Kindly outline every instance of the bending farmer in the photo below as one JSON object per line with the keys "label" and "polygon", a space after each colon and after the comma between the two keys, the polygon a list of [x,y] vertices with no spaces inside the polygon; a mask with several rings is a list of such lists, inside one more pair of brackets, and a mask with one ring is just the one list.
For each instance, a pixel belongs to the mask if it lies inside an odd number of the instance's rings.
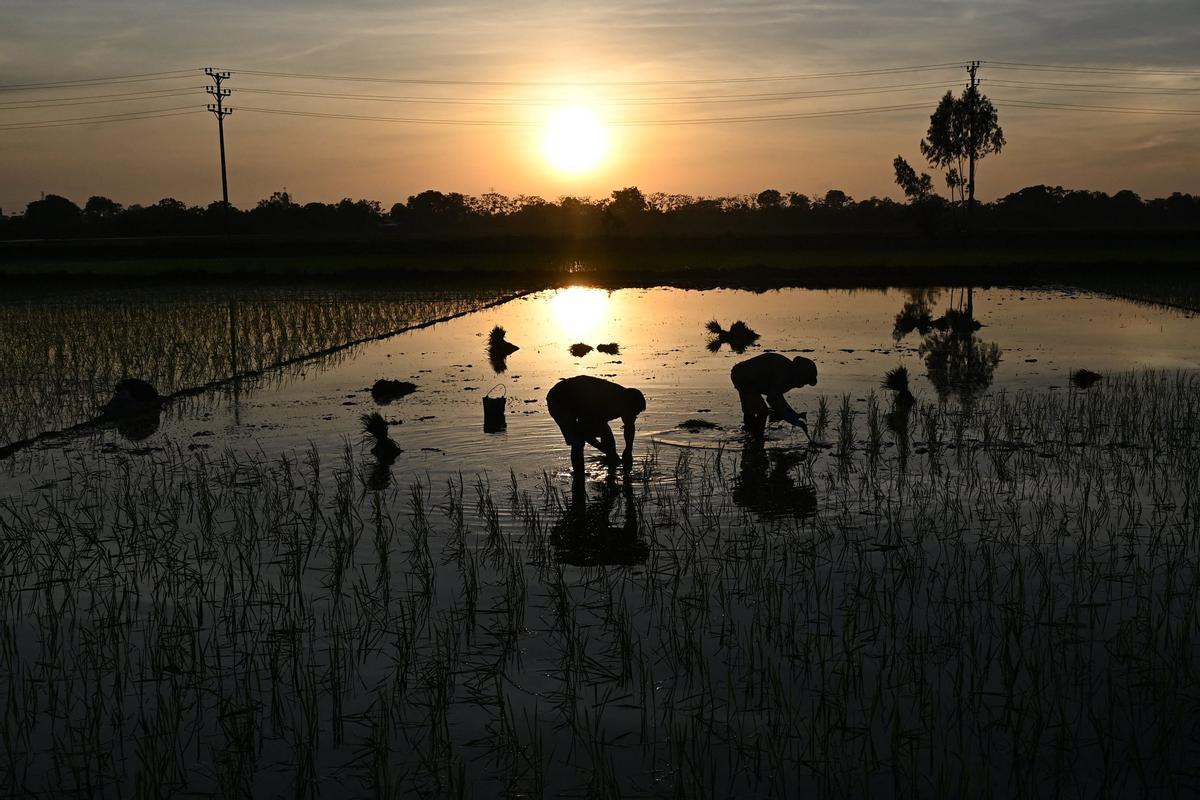
{"label": "bending farmer", "polygon": [[[577,477],[583,476],[583,447],[586,442],[605,453],[613,466],[620,460],[626,468],[632,467],[632,449],[635,433],[635,418],[647,407],[643,393],[635,389],[629,389],[612,382],[590,376],[576,376],[559,381],[547,394],[548,409],[571,448],[571,463]],[[614,436],[608,422],[618,418],[623,421],[625,445],[623,457],[618,459]]]}
{"label": "bending farmer", "polygon": [[784,399],[784,394],[791,389],[817,385],[817,369],[815,363],[809,359],[797,356],[791,359],[777,353],[766,353],[738,363],[731,369],[731,379],[739,394],[746,432],[752,437],[763,438],[768,417],[772,415],[802,429],[807,434],[807,426],[803,415],[797,414]]}

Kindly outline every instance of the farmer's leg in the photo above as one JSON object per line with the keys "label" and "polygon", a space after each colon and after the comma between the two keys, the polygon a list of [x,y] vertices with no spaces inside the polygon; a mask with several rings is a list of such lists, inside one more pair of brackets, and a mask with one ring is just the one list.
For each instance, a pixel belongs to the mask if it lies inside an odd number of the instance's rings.
{"label": "farmer's leg", "polygon": [[577,474],[582,474],[583,466],[583,448],[586,438],[586,432],[578,420],[559,409],[551,405],[550,414],[557,424],[564,439],[570,448],[572,468]]}
{"label": "farmer's leg", "polygon": [[599,434],[600,449],[608,456],[610,463],[616,463],[620,460],[616,447],[615,438],[611,426],[607,424],[603,424]]}
{"label": "farmer's leg", "polygon": [[743,415],[744,427],[747,434],[756,438],[762,438],[765,433],[765,427],[770,410],[760,394],[755,391],[743,389],[738,389]]}

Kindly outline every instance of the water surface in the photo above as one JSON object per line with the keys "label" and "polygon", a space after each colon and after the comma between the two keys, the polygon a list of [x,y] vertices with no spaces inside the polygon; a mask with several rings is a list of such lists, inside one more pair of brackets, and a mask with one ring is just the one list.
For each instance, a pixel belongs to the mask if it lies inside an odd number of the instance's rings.
{"label": "water surface", "polygon": [[[741,447],[740,412],[728,371],[738,360],[769,351],[806,355],[819,365],[819,386],[790,392],[792,406],[813,414],[822,395],[833,406],[847,394],[859,410],[871,391],[888,398],[879,385],[887,370],[907,366],[918,399],[961,404],[990,393],[1020,390],[1069,391],[1071,373],[1083,367],[1104,374],[1144,368],[1192,370],[1200,366],[1200,323],[1193,314],[1065,289],[820,290],[785,289],[763,292],[661,288],[608,290],[574,287],[538,292],[445,322],[267,373],[259,379],[233,382],[167,410],[157,431],[133,441],[111,428],[97,434],[110,447],[144,451],[172,441],[203,450],[231,448],[276,454],[317,449],[323,456],[340,458],[349,441],[369,459],[361,445],[359,416],[378,409],[393,423],[392,435],[404,451],[390,472],[395,479],[418,474],[439,484],[451,474],[487,471],[501,478],[564,474],[569,465],[561,436],[545,411],[544,394],[559,378],[588,373],[643,390],[649,405],[639,421],[638,449],[656,441],[665,446]],[[714,319],[726,327],[742,319],[761,337],[740,355],[725,345],[713,351],[704,323]],[[374,403],[367,388],[382,377],[416,382],[418,391],[385,407]],[[508,357],[500,373],[486,355],[486,336],[495,324],[521,349]],[[483,432],[482,397],[506,395],[508,429],[498,433]],[[772,446],[797,447],[806,441],[792,429],[778,423],[769,430]],[[569,351],[576,344],[618,344],[615,356],[594,349],[578,358]],[[718,427],[691,433],[678,427],[694,418]],[[40,446],[47,455],[73,446],[69,439]],[[588,470],[597,478],[605,472],[594,452]],[[961,330],[938,330],[938,322],[949,316]],[[121,368],[137,375],[135,362]]]}

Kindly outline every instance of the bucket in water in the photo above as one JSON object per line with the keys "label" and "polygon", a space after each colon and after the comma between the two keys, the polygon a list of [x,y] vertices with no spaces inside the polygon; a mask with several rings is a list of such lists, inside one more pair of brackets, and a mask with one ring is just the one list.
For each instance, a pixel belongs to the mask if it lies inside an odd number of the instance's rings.
{"label": "bucket in water", "polygon": [[[489,433],[502,431],[506,429],[505,411],[506,407],[506,389],[504,384],[497,384],[482,398],[484,414],[484,431]],[[500,388],[502,392],[501,396],[491,397],[496,388]]]}

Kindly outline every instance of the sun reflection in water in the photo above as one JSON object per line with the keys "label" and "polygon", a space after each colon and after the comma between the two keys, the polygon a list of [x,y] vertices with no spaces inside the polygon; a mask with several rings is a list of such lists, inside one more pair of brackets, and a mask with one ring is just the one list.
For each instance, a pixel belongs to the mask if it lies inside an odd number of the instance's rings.
{"label": "sun reflection in water", "polygon": [[609,293],[603,290],[594,288],[575,286],[560,291],[549,300],[552,316],[559,329],[570,338],[583,339],[592,334],[606,319],[609,302]]}

